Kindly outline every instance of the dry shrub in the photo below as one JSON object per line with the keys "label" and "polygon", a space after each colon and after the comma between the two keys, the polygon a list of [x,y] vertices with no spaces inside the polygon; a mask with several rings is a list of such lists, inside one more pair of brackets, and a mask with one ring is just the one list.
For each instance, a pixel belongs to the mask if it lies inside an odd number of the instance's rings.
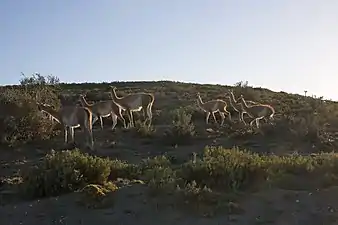
{"label": "dry shrub", "polygon": [[296,154],[284,156],[264,155],[260,155],[236,148],[232,149],[224,149],[220,147],[207,147],[202,158],[193,160],[184,164],[179,172],[179,176],[188,182],[196,181],[199,186],[206,186],[215,189],[238,191],[264,184],[265,181],[273,182],[286,175],[292,175],[300,177],[309,176],[318,176],[320,177],[329,175],[331,184],[337,183],[338,179],[335,175],[338,169],[338,158],[336,154],[332,153],[324,153],[313,156],[307,155],[305,156]]}
{"label": "dry shrub", "polygon": [[109,180],[114,180],[119,177],[124,178],[132,178],[137,177],[138,170],[133,165],[117,160],[110,160],[107,158],[102,158],[95,156],[91,156],[88,154],[82,153],[78,149],[70,150],[58,152],[53,151],[45,156],[43,160],[40,163],[26,171],[22,173],[23,183],[22,189],[26,196],[35,197],[39,197],[52,196],[70,192],[77,190],[89,184],[98,185],[106,185]]}
{"label": "dry shrub", "polygon": [[1,142],[6,145],[13,146],[29,142],[29,141],[49,139],[54,135],[52,122],[42,116],[42,113],[37,109],[35,94],[37,91],[41,92],[43,96],[55,105],[58,106],[58,99],[52,89],[46,88],[40,91],[37,87],[30,91],[24,88],[9,88],[2,91],[0,99],[1,111]]}
{"label": "dry shrub", "polygon": [[52,123],[48,120],[41,117],[42,113],[38,109],[36,103],[38,101],[52,105],[57,109],[60,105],[58,98],[59,88],[57,84],[59,80],[54,76],[49,76],[45,77],[38,74],[34,74],[30,77],[25,77],[20,80],[21,86],[4,87],[1,89],[0,108],[1,143],[11,146],[22,144],[31,141],[48,139],[54,135]]}
{"label": "dry shrub", "polygon": [[183,107],[175,110],[174,109],[171,113],[172,119],[172,123],[171,128],[164,133],[164,138],[166,142],[173,145],[190,143],[195,135],[195,126],[191,120],[192,116],[185,111]]}

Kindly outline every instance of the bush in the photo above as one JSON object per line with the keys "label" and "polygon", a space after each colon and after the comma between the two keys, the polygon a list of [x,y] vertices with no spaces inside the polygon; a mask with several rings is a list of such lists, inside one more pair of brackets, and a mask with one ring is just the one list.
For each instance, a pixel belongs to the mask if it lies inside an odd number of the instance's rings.
{"label": "bush", "polygon": [[171,144],[175,145],[178,144],[185,144],[190,142],[192,138],[195,134],[195,127],[191,120],[191,115],[186,113],[184,109],[182,108],[178,108],[180,109],[175,110],[171,113],[172,115],[172,124],[170,130],[167,130],[164,134],[165,139]]}
{"label": "bush", "polygon": [[140,136],[141,137],[145,138],[149,138],[153,137],[156,131],[156,130],[153,125],[148,126],[146,123],[139,121],[141,120],[136,120],[135,123],[135,128],[136,134]]}
{"label": "bush", "polygon": [[53,86],[49,85],[31,84],[27,84],[28,80],[24,86],[20,86],[2,89],[0,98],[1,112],[0,124],[1,132],[0,134],[1,138],[1,143],[5,144],[9,146],[13,146],[29,142],[29,141],[50,139],[55,133],[53,130],[52,122],[47,119],[43,119],[41,116],[41,112],[37,109],[36,101],[46,103],[58,108],[60,104],[57,97],[58,95],[57,89]]}
{"label": "bush", "polygon": [[264,164],[260,157],[256,154],[251,154],[245,151],[240,151],[236,149],[226,150],[220,148],[206,147],[203,158],[194,160],[187,163],[182,166],[181,175],[183,178],[189,182],[195,181],[200,185],[215,188],[237,190],[247,186],[256,181],[266,177],[264,170]]}
{"label": "bush", "polygon": [[144,180],[146,180],[149,186],[151,193],[156,194],[160,192],[171,193],[175,190],[177,183],[178,179],[177,179],[175,170],[173,170],[170,160],[165,156],[157,156],[150,159],[143,160],[140,165],[140,169]]}
{"label": "bush", "polygon": [[70,151],[55,152],[53,151],[44,158],[43,161],[23,174],[23,192],[29,196],[38,197],[52,196],[74,191],[88,184],[96,184],[103,185],[107,181],[111,171],[112,163],[110,160],[81,153],[78,149]]}
{"label": "bush", "polygon": [[262,185],[266,181],[275,182],[285,175],[306,176],[318,176],[322,177],[324,175],[330,177],[330,182],[336,183],[338,180],[334,175],[338,170],[338,156],[332,153],[322,154],[311,156],[304,156],[295,154],[286,156],[263,155],[263,156],[236,148],[232,149],[224,149],[220,147],[207,147],[202,158],[190,161],[183,165],[178,173],[181,178],[188,182],[196,181],[199,186],[206,186],[215,189],[238,191],[251,187],[255,187],[255,184]]}

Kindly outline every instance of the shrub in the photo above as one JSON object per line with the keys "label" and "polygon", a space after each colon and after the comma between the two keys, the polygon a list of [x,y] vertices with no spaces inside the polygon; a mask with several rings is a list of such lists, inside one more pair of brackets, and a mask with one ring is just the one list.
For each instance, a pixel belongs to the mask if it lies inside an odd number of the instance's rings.
{"label": "shrub", "polygon": [[203,158],[194,160],[187,163],[182,166],[181,175],[183,178],[189,182],[195,181],[200,185],[216,188],[236,190],[241,189],[266,176],[264,172],[264,161],[256,154],[252,154],[245,151],[240,151],[236,149],[229,150],[213,147],[206,147]]}
{"label": "shrub", "polygon": [[149,186],[151,193],[155,193],[155,194],[160,192],[171,193],[174,191],[178,181],[176,176],[176,172],[172,168],[170,160],[165,156],[157,156],[150,159],[143,160],[140,165],[140,169],[142,172],[143,177],[147,182]]}
{"label": "shrub", "polygon": [[[331,153],[315,155],[316,156],[304,156],[296,154],[284,156],[264,155],[263,156],[243,150],[235,149],[224,149],[220,147],[206,147],[202,158],[193,160],[184,164],[177,175],[189,183],[195,181],[200,186],[207,186],[213,189],[230,190],[234,191],[241,190],[250,187],[255,187],[255,184],[263,185],[265,181],[275,182],[285,175],[304,176],[317,176],[321,177],[324,175],[329,177],[331,183],[337,182],[338,178],[334,175],[338,170],[338,156]],[[323,181],[327,183],[326,177]]]}
{"label": "shrub", "polygon": [[156,130],[153,125],[148,126],[146,123],[142,122],[139,120],[138,119],[135,123],[135,130],[137,134],[138,135],[142,137],[147,138],[153,137],[154,133],[155,135]]}
{"label": "shrub", "polygon": [[[27,84],[24,86],[20,86],[9,88],[3,88],[0,99],[1,111],[0,125],[1,131],[0,135],[1,137],[1,143],[11,146],[13,146],[29,142],[28,141],[50,139],[55,133],[53,128],[53,123],[47,119],[43,119],[36,105],[37,100],[44,103],[50,104],[57,108],[60,104],[57,95],[57,90],[54,86],[48,85],[40,85],[35,83],[33,84]],[[36,97],[40,96],[40,98]]]}
{"label": "shrub", "polygon": [[167,130],[164,134],[165,139],[171,144],[182,144],[189,143],[194,135],[195,135],[195,127],[191,120],[191,115],[186,113],[184,109],[183,108],[179,108],[179,109],[173,111],[172,114],[172,119],[173,117],[172,124],[170,130]]}
{"label": "shrub", "polygon": [[23,189],[24,193],[32,197],[37,197],[52,196],[73,191],[88,184],[97,184],[102,185],[107,181],[111,171],[112,162],[110,160],[81,153],[78,149],[70,151],[55,152],[53,151],[44,158],[38,165],[23,173]]}
{"label": "shrub", "polygon": [[110,166],[111,171],[110,173],[109,180],[115,180],[119,178],[133,179],[137,179],[140,175],[140,170],[138,166],[138,165],[133,164],[129,164],[123,161],[117,160],[112,160],[111,163],[111,168]]}

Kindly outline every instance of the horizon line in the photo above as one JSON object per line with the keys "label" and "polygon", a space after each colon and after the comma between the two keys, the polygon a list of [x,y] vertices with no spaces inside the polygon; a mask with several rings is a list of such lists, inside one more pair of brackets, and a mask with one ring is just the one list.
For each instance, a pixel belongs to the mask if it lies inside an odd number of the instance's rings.
{"label": "horizon line", "polygon": [[[336,102],[335,100],[331,99],[327,99],[322,96],[310,95],[306,95],[298,93],[288,92],[281,90],[277,90],[266,87],[258,86],[256,86],[252,84],[251,85],[249,81],[240,81],[236,82],[233,84],[222,84],[214,82],[208,83],[197,82],[189,81],[169,80],[165,79],[167,80],[128,80],[108,81],[98,81],[78,82],[80,81],[72,82],[60,82],[57,84],[66,85],[70,85],[74,84],[78,85],[85,84],[103,84],[108,83],[106,84],[115,83],[149,83],[154,82],[152,83],[163,82],[169,82],[176,83],[204,85],[225,86],[235,86],[236,83],[243,82],[248,82],[248,87],[250,87],[256,89],[264,89],[273,92],[278,93],[283,92],[288,94],[299,95],[304,97],[308,97],[317,98],[323,97],[323,100],[327,100],[331,101]],[[20,86],[20,84],[0,84],[0,87],[7,87]]]}

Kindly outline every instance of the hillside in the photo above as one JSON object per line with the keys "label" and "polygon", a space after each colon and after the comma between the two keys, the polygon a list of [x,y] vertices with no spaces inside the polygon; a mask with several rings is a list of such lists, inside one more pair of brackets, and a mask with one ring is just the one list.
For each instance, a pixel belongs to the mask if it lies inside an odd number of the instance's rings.
{"label": "hillside", "polygon": [[[2,120],[1,181],[1,201],[0,216],[6,224],[19,224],[22,219],[25,223],[56,224],[96,224],[98,220],[104,224],[149,224],[168,223],[187,224],[298,224],[303,221],[312,224],[334,224],[338,220],[336,194],[338,159],[333,152],[338,147],[338,104],[334,102],[247,86],[240,83],[236,86],[204,85],[164,81],[154,82],[123,82],[95,84],[60,84],[55,89],[42,85],[27,89],[21,86],[1,87]],[[63,128],[43,118],[33,103],[37,100],[56,106],[77,104],[80,95],[85,93],[88,101],[93,102],[110,99],[110,85],[117,87],[117,94],[122,97],[129,93],[144,92],[154,93],[155,99],[153,110],[153,126],[149,128],[142,124],[142,112],[134,112],[137,128],[124,129],[119,120],[115,131],[111,130],[112,118],[104,118],[104,130],[101,130],[99,121],[94,124],[93,134],[95,143],[95,152],[83,149],[81,143],[83,139],[81,130],[75,132],[76,147],[81,150],[72,150],[74,146],[63,144]],[[198,91],[205,102],[217,98],[226,100],[224,94],[232,89],[237,99],[242,93],[245,99],[273,106],[276,112],[275,119],[270,125],[262,120],[260,129],[238,122],[238,115],[228,103],[228,109],[232,114],[232,123],[227,117],[223,126],[216,125],[210,116],[209,125],[205,125],[205,115],[198,107],[196,101]],[[107,180],[118,186],[119,191],[114,191],[114,204],[102,209],[93,209],[77,205],[79,193],[71,193],[87,184],[105,184]],[[177,192],[189,199],[179,203],[167,197],[168,191],[172,197]],[[139,184],[124,185],[117,178],[142,180]],[[33,199],[25,203],[17,193],[23,189],[26,196],[33,194]],[[85,151],[96,157],[92,164]],[[72,187],[65,188],[66,181],[74,182]],[[4,115],[15,115],[9,123]],[[198,213],[188,209],[198,205]],[[108,157],[112,162],[100,161],[103,157]],[[75,172],[84,174],[75,179]],[[188,206],[188,201],[199,202]],[[74,153],[61,153],[66,149]],[[216,112],[217,119],[220,123],[220,116]],[[60,195],[59,198],[45,198]],[[148,187],[152,190],[149,198]],[[49,153],[52,148],[57,153]],[[109,172],[105,167],[109,164]],[[249,122],[249,116],[244,119]],[[11,211],[15,205],[16,211]],[[13,110],[8,109],[13,105]]]}
{"label": "hillside", "polygon": [[[215,128],[212,124],[212,118],[210,118],[210,126],[206,126],[204,123],[205,114],[197,107],[196,101],[197,97],[195,93],[200,92],[203,100],[206,101],[219,98],[225,100],[224,94],[229,90],[233,90],[237,98],[243,93],[245,99],[265,104],[270,104],[276,109],[276,118],[274,126],[267,125],[258,131],[247,130],[244,126],[236,121],[233,123],[229,123],[220,129],[214,129],[219,132],[218,136],[228,140],[219,143],[228,147],[235,145],[259,152],[267,152],[279,154],[288,153],[296,151],[302,153],[312,153],[322,151],[332,151],[335,147],[338,129],[338,104],[335,102],[281,92],[273,92],[267,89],[255,88],[240,84],[236,86],[204,85],[164,81],[158,82],[126,82],[106,84],[68,84],[62,85],[62,90],[67,95],[69,103],[76,102],[80,93],[87,93],[88,100],[93,101],[97,101],[110,98],[109,93],[108,86],[113,85],[117,87],[118,94],[122,96],[129,93],[133,93],[142,91],[154,93],[156,99],[154,105],[154,124],[168,125],[171,122],[164,119],[168,117],[169,112],[178,108],[182,107],[188,112],[192,114],[193,120],[202,129],[209,128]],[[228,110],[232,113],[234,120],[238,120],[238,115],[233,110],[228,101]],[[250,118],[246,116],[246,120],[250,123]],[[220,116],[216,113],[218,120],[220,122]],[[276,148],[272,147],[275,145],[279,146]]]}

